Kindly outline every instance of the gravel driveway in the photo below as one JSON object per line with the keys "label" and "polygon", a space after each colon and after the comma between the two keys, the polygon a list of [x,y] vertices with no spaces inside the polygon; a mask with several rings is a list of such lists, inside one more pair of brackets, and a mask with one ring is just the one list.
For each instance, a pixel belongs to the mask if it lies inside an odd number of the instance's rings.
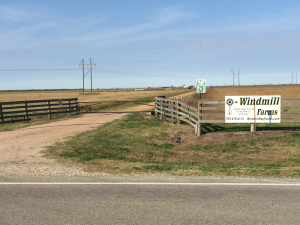
{"label": "gravel driveway", "polygon": [[[16,130],[10,131],[0,132],[0,177],[7,176],[85,176],[102,175],[98,173],[88,173],[77,167],[58,163],[54,160],[43,157],[41,151],[46,147],[54,144],[57,142],[64,142],[69,138],[83,132],[91,130],[101,125],[123,117],[126,113],[115,114],[86,114],[80,117],[72,119],[60,121],[39,125],[32,126]],[[154,102],[150,106],[142,105],[132,108],[126,110],[128,111],[144,111],[153,109]]]}

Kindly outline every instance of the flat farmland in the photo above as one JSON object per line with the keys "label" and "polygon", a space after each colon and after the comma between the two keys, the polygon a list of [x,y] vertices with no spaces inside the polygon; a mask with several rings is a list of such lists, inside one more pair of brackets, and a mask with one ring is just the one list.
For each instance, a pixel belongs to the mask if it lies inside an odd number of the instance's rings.
{"label": "flat farmland", "polygon": [[250,95],[281,95],[281,98],[285,99],[292,98],[300,98],[300,85],[263,85],[259,86],[237,86],[215,87],[208,87],[207,89],[207,93],[203,94],[203,99],[225,99],[225,96],[229,96]]}
{"label": "flat farmland", "polygon": [[[51,91],[24,91],[4,92],[0,92],[0,102],[8,102],[23,101],[38,100],[59,99],[63,99],[78,98],[79,105],[81,113],[88,112],[93,112],[103,110],[107,111],[111,111],[122,110],[126,108],[135,106],[138,103],[132,103],[132,101],[142,102],[147,101],[147,105],[150,102],[154,102],[156,96],[163,96],[170,97],[187,93],[192,91],[191,89],[177,88],[170,89],[164,88],[139,89],[141,90],[127,89],[101,90],[94,90],[92,94],[87,90],[83,95],[81,90],[63,90],[59,91],[55,90]],[[41,120],[48,118],[47,114],[46,116],[36,116],[31,118],[32,121]],[[65,115],[61,114],[54,114],[52,119],[60,118]]]}
{"label": "flat farmland", "polygon": [[84,96],[80,90],[75,91],[69,90],[71,91],[27,91],[5,92],[0,92],[0,102],[22,101],[35,100],[57,99],[72,98],[78,98],[80,102],[85,102],[108,101],[132,101],[151,98],[153,97],[153,102],[155,96],[164,96],[168,97],[185,93],[191,92],[191,89],[177,88],[172,89],[174,90],[158,89],[153,89],[142,91],[129,90],[127,91],[93,91],[92,96],[87,90]]}

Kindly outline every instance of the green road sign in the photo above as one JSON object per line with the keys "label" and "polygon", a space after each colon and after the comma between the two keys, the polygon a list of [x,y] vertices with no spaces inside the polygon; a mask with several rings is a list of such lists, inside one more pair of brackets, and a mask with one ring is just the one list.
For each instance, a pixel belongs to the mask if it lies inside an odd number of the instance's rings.
{"label": "green road sign", "polygon": [[204,79],[198,79],[197,81],[196,92],[199,93],[206,93],[206,80]]}

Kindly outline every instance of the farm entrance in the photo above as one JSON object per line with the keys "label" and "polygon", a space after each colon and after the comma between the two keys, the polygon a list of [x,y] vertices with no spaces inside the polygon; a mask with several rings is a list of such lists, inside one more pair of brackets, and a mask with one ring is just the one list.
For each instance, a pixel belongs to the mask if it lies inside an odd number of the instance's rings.
{"label": "farm entrance", "polygon": [[[122,113],[143,112],[154,112],[154,109],[150,110],[151,107],[155,108],[155,103],[150,101],[98,101],[96,102],[79,102],[79,112],[82,113]],[[138,106],[146,106],[144,107],[136,107]],[[141,108],[145,108],[147,110],[145,110]],[[138,109],[140,108],[141,110]]]}

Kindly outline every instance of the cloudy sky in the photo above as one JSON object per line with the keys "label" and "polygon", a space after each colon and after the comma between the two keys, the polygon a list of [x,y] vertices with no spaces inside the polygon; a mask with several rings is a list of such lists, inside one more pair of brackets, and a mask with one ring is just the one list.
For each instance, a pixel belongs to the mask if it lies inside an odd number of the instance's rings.
{"label": "cloudy sky", "polygon": [[[196,84],[196,79],[206,79],[208,85],[233,85],[233,68],[237,72],[240,67],[240,85],[277,84],[286,84],[292,82],[291,72],[300,72],[300,2],[296,0],[174,0],[63,0],[0,0],[0,90],[82,88],[82,70],[78,67],[83,58],[87,64],[91,57],[97,68],[93,70],[93,88],[110,88],[176,86],[187,84]],[[90,88],[90,75],[85,77],[86,89]],[[237,76],[234,83],[237,84]]]}

